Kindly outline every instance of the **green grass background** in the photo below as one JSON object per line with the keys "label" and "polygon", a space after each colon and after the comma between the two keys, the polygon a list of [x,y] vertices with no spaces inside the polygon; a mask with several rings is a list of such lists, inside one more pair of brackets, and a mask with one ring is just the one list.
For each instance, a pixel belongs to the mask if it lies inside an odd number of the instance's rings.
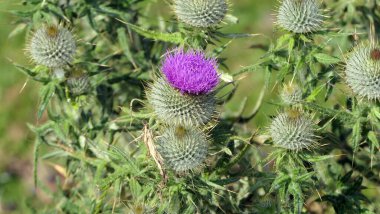
{"label": "green grass background", "polygon": [[[29,213],[28,203],[42,205],[50,200],[43,194],[34,190],[32,177],[33,171],[32,167],[33,157],[33,135],[27,128],[27,123],[35,124],[42,123],[36,119],[39,86],[31,81],[14,67],[10,61],[29,66],[29,61],[24,54],[25,42],[25,34],[20,34],[12,38],[8,37],[15,26],[14,22],[16,18],[11,15],[10,10],[18,7],[18,1],[12,0],[0,0],[0,213]],[[263,1],[259,0],[238,0],[232,1],[231,13],[239,18],[239,24],[228,26],[223,30],[226,32],[257,33],[272,35],[273,16],[276,4],[274,0]],[[247,39],[239,39],[232,42],[222,57],[228,58],[226,62],[231,72],[237,71],[242,67],[255,63],[264,52],[249,47],[267,40],[263,37],[254,37]],[[243,98],[248,95],[247,110],[244,114],[248,114],[255,104],[263,83],[262,72],[258,71],[249,75],[239,84],[236,97],[226,107],[227,111],[237,110]],[[268,114],[271,114],[270,105],[271,97],[266,96],[263,107],[266,111],[258,115],[248,128],[252,129],[267,124]],[[47,182],[51,181],[48,167],[42,175]]]}

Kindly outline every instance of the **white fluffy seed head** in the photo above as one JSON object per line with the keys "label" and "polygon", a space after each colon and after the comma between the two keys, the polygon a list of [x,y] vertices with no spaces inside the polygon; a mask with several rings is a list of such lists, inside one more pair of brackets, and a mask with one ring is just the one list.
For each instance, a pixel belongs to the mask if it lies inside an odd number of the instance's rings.
{"label": "white fluffy seed head", "polygon": [[171,169],[177,172],[182,172],[190,170],[195,168],[201,165],[204,161],[207,155],[208,149],[208,143],[207,136],[201,131],[197,129],[192,128],[174,127],[170,127],[165,129],[162,136],[158,137],[156,141],[157,145],[157,150],[163,159],[166,167]]}
{"label": "white fluffy seed head", "polygon": [[323,16],[322,11],[320,8],[320,3],[316,0],[283,0],[279,8],[277,16],[277,22],[279,26],[289,31],[296,33],[309,33],[314,32],[318,30],[322,27],[323,20]]}
{"label": "white fluffy seed head", "polygon": [[361,44],[352,51],[347,59],[347,63],[345,71],[346,81],[347,83],[354,93],[363,98],[366,98],[370,100],[380,100],[380,46],[377,45]]}
{"label": "white fluffy seed head", "polygon": [[53,25],[47,25],[39,29],[34,32],[28,45],[28,50],[33,61],[38,64],[53,68],[62,67],[66,65],[71,63],[76,50],[76,45],[75,40],[71,32],[67,29],[61,26]]}
{"label": "white fluffy seed head", "polygon": [[226,0],[174,0],[173,9],[175,13],[179,20],[191,26],[196,27],[210,27],[214,26],[218,24],[222,21],[226,14],[228,10],[228,4]]}
{"label": "white fluffy seed head", "polygon": [[315,134],[316,130],[315,125],[312,120],[309,116],[297,110],[291,110],[280,114],[274,118],[270,126],[269,131],[273,141],[274,145],[283,148],[294,151],[298,151],[304,149],[313,149],[316,145],[316,136]]}
{"label": "white fluffy seed head", "polygon": [[302,90],[298,85],[291,83],[284,85],[281,91],[280,96],[284,104],[288,105],[292,105],[297,104],[301,101],[302,101],[302,94],[303,96]]}
{"label": "white fluffy seed head", "polygon": [[164,78],[160,77],[150,86],[150,88],[147,92],[147,98],[155,113],[159,120],[160,120],[166,124],[173,126],[196,127],[202,126],[206,124],[215,117],[216,101],[213,93],[201,95],[195,95],[183,94],[169,85]]}

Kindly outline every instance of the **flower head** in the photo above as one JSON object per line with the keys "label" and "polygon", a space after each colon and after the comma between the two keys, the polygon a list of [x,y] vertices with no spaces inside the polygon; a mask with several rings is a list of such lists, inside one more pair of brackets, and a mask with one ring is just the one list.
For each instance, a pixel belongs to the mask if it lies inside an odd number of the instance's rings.
{"label": "flower head", "polygon": [[177,172],[182,172],[190,170],[195,168],[201,165],[206,158],[208,150],[208,143],[207,136],[199,130],[194,128],[186,129],[182,127],[168,127],[163,133],[157,140],[157,149],[164,161],[165,167],[172,169]]}
{"label": "flower head", "polygon": [[362,44],[355,48],[350,55],[348,59],[345,71],[346,77],[346,81],[355,94],[361,97],[367,98],[370,100],[380,100],[380,50],[378,46],[373,45]]}
{"label": "flower head", "polygon": [[38,64],[44,65],[53,68],[62,67],[70,63],[73,59],[76,49],[76,46],[74,37],[71,32],[67,29],[61,26],[51,25],[47,25],[37,30],[33,35],[30,41],[28,49],[32,59]]}
{"label": "flower head", "polygon": [[228,10],[228,5],[226,0],[175,0],[174,2],[173,9],[179,20],[191,26],[198,27],[210,27],[214,26],[218,24],[222,21],[226,14]]}
{"label": "flower head", "polygon": [[278,24],[283,28],[289,31],[296,33],[308,33],[313,32],[319,30],[322,26],[323,20],[323,16],[322,11],[320,8],[320,3],[316,0],[283,0],[279,8],[277,19]]}
{"label": "flower head", "polygon": [[295,110],[291,110],[280,114],[274,118],[270,126],[269,131],[271,136],[273,140],[274,145],[290,150],[297,151],[304,149],[311,149],[315,147],[317,143],[316,140],[317,136],[315,135],[316,129],[314,123],[310,117],[302,112]]}
{"label": "flower head", "polygon": [[210,92],[215,88],[219,81],[217,70],[217,63],[216,59],[212,58],[207,58],[203,52],[190,50],[192,51],[185,52],[181,49],[177,49],[172,53],[167,54],[162,66],[162,70],[167,80],[171,86],[177,89],[182,93],[185,93],[197,95],[202,94],[206,94]]}
{"label": "flower head", "polygon": [[87,74],[81,73],[83,74],[74,75],[68,78],[67,80],[67,84],[69,89],[72,94],[72,95],[76,96],[81,95],[89,91],[90,87],[91,87],[89,77]]}
{"label": "flower head", "polygon": [[280,96],[284,104],[289,105],[293,105],[299,103],[301,100],[302,102],[302,97],[303,93],[301,88],[297,85],[292,83],[290,83],[283,86]]}

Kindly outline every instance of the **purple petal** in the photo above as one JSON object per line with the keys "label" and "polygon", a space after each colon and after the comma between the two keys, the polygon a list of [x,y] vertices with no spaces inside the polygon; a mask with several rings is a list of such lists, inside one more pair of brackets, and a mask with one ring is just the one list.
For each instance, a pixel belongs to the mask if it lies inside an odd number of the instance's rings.
{"label": "purple petal", "polygon": [[203,52],[199,51],[195,51],[191,50],[185,53],[182,49],[176,49],[170,53],[168,52],[162,66],[162,71],[166,77],[167,80],[171,86],[178,89],[181,93],[196,94],[194,95],[202,94],[206,94],[212,91],[216,86],[219,82],[219,79],[217,71],[217,63],[216,59],[212,58],[207,58]]}

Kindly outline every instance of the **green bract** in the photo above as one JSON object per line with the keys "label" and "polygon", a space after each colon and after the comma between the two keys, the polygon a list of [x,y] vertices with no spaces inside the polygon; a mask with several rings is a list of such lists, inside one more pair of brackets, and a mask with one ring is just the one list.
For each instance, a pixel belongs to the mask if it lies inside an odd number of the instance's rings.
{"label": "green bract", "polygon": [[70,64],[72,60],[76,50],[76,45],[75,40],[71,32],[67,29],[61,26],[49,25],[51,26],[45,26],[35,31],[30,41],[28,49],[31,58],[38,64],[44,65],[48,67],[61,67]]}
{"label": "green bract", "polygon": [[226,14],[228,9],[228,5],[226,0],[174,0],[174,11],[177,16],[179,20],[191,26],[198,27],[210,27],[218,24],[222,21]]}
{"label": "green bract", "polygon": [[89,91],[90,87],[89,77],[85,74],[81,74],[83,75],[75,76],[71,77],[67,79],[67,84],[71,93],[76,96],[76,95],[80,95],[88,91]]}
{"label": "green bract", "polygon": [[379,47],[375,47],[368,45],[362,44],[355,48],[350,55],[347,61],[346,70],[345,68],[346,81],[347,83],[353,91],[355,93],[361,97],[372,99],[380,99],[380,51]]}
{"label": "green bract", "polygon": [[214,93],[211,93],[203,95],[195,95],[183,94],[169,85],[164,78],[158,78],[150,87],[147,93],[147,98],[153,109],[158,118],[165,123],[170,125],[177,126],[177,125],[189,127],[206,125],[204,124],[208,123],[212,119],[215,113],[216,99],[215,101]]}
{"label": "green bract", "polygon": [[297,85],[290,83],[283,87],[280,95],[283,102],[287,105],[291,105],[299,103],[302,99],[302,89]]}
{"label": "green bract", "polygon": [[207,154],[208,148],[208,143],[206,135],[200,131],[196,129],[191,128],[187,129],[180,127],[175,128],[173,127],[169,127],[163,132],[162,136],[157,138],[157,142],[158,146],[157,149],[164,161],[164,163],[168,168],[172,169],[177,172],[180,172],[190,170],[200,165],[205,159]]}
{"label": "green bract", "polygon": [[308,33],[316,31],[320,29],[322,25],[323,21],[323,17],[318,0],[283,0],[279,8],[277,16],[277,21],[278,25],[287,30],[296,33]]}
{"label": "green bract", "polygon": [[316,141],[315,130],[316,132],[315,126],[312,120],[307,116],[293,109],[292,111],[281,113],[272,120],[269,131],[275,145],[287,149],[297,151],[304,149],[310,149],[315,147]]}

